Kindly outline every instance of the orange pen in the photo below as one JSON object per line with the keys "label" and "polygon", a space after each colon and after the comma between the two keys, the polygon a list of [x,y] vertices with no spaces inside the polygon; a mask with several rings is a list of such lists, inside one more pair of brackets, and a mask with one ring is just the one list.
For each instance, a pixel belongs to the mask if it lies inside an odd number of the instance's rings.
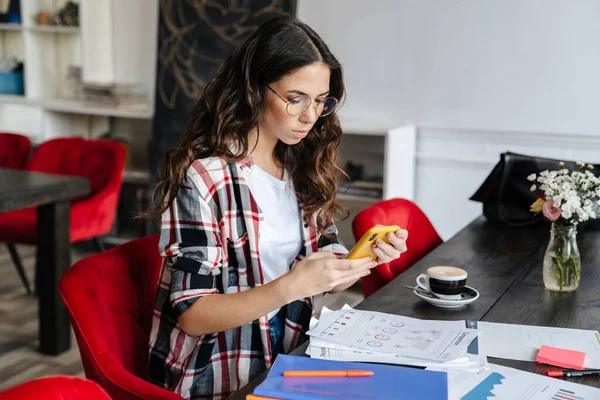
{"label": "orange pen", "polygon": [[245,400],[281,400],[277,398],[275,398],[259,396],[252,394],[248,394]]}
{"label": "orange pen", "polygon": [[305,371],[284,371],[284,377],[365,377],[374,375],[374,371],[360,370],[307,370]]}

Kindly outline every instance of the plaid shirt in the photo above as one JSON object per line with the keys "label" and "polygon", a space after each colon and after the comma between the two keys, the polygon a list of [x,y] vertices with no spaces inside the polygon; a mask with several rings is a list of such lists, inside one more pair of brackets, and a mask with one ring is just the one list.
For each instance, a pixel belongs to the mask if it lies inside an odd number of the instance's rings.
{"label": "plaid shirt", "polygon": [[[186,335],[178,326],[177,317],[188,309],[200,296],[241,292],[265,284],[258,249],[259,228],[263,217],[247,186],[246,177],[253,163],[249,157],[237,163],[228,163],[220,158],[209,158],[193,162],[171,207],[162,216],[160,251],[165,260],[159,283],[150,337],[149,380],[186,398],[197,399],[225,399],[272,365],[272,358],[267,316],[227,331],[195,337]],[[285,326],[283,334],[284,352],[289,352],[307,339],[305,335],[313,308],[312,299],[307,298],[293,301],[285,307]],[[313,251],[326,250],[342,255],[347,252],[339,240],[337,230],[333,222],[326,230],[331,239],[318,233],[310,224],[305,223],[305,215],[300,208],[304,245],[291,267]]]}

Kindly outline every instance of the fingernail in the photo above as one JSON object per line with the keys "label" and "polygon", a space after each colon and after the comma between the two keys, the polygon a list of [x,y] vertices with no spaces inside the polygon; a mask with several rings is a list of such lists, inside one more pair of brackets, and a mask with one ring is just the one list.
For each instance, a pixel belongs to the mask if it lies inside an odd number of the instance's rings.
{"label": "fingernail", "polygon": [[377,249],[378,247],[376,243],[374,246],[373,244],[373,249]]}
{"label": "fingernail", "polygon": [[379,245],[380,245],[384,242],[380,239],[379,239],[375,242]]}

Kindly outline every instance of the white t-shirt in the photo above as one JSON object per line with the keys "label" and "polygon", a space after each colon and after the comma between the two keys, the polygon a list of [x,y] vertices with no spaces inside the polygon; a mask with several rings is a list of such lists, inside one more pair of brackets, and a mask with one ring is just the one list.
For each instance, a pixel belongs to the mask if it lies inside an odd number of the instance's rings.
{"label": "white t-shirt", "polygon": [[[278,179],[264,171],[254,164],[247,179],[251,193],[261,210],[264,218],[259,227],[259,241],[258,245],[261,264],[265,283],[276,279],[289,271],[289,267],[299,253],[302,245],[301,225],[298,202],[286,172],[283,181]],[[269,319],[276,315],[279,309],[268,313]]]}

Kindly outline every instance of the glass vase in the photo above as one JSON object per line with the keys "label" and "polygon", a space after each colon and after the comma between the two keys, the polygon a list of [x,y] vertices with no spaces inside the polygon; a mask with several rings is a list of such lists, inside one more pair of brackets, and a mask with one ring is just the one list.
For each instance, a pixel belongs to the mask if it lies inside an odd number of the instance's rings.
{"label": "glass vase", "polygon": [[545,288],[552,291],[563,292],[572,292],[576,290],[580,281],[581,264],[579,251],[576,239],[577,233],[576,227],[571,225],[560,225],[553,222],[551,230],[550,240],[545,253],[543,263],[543,279]]}

